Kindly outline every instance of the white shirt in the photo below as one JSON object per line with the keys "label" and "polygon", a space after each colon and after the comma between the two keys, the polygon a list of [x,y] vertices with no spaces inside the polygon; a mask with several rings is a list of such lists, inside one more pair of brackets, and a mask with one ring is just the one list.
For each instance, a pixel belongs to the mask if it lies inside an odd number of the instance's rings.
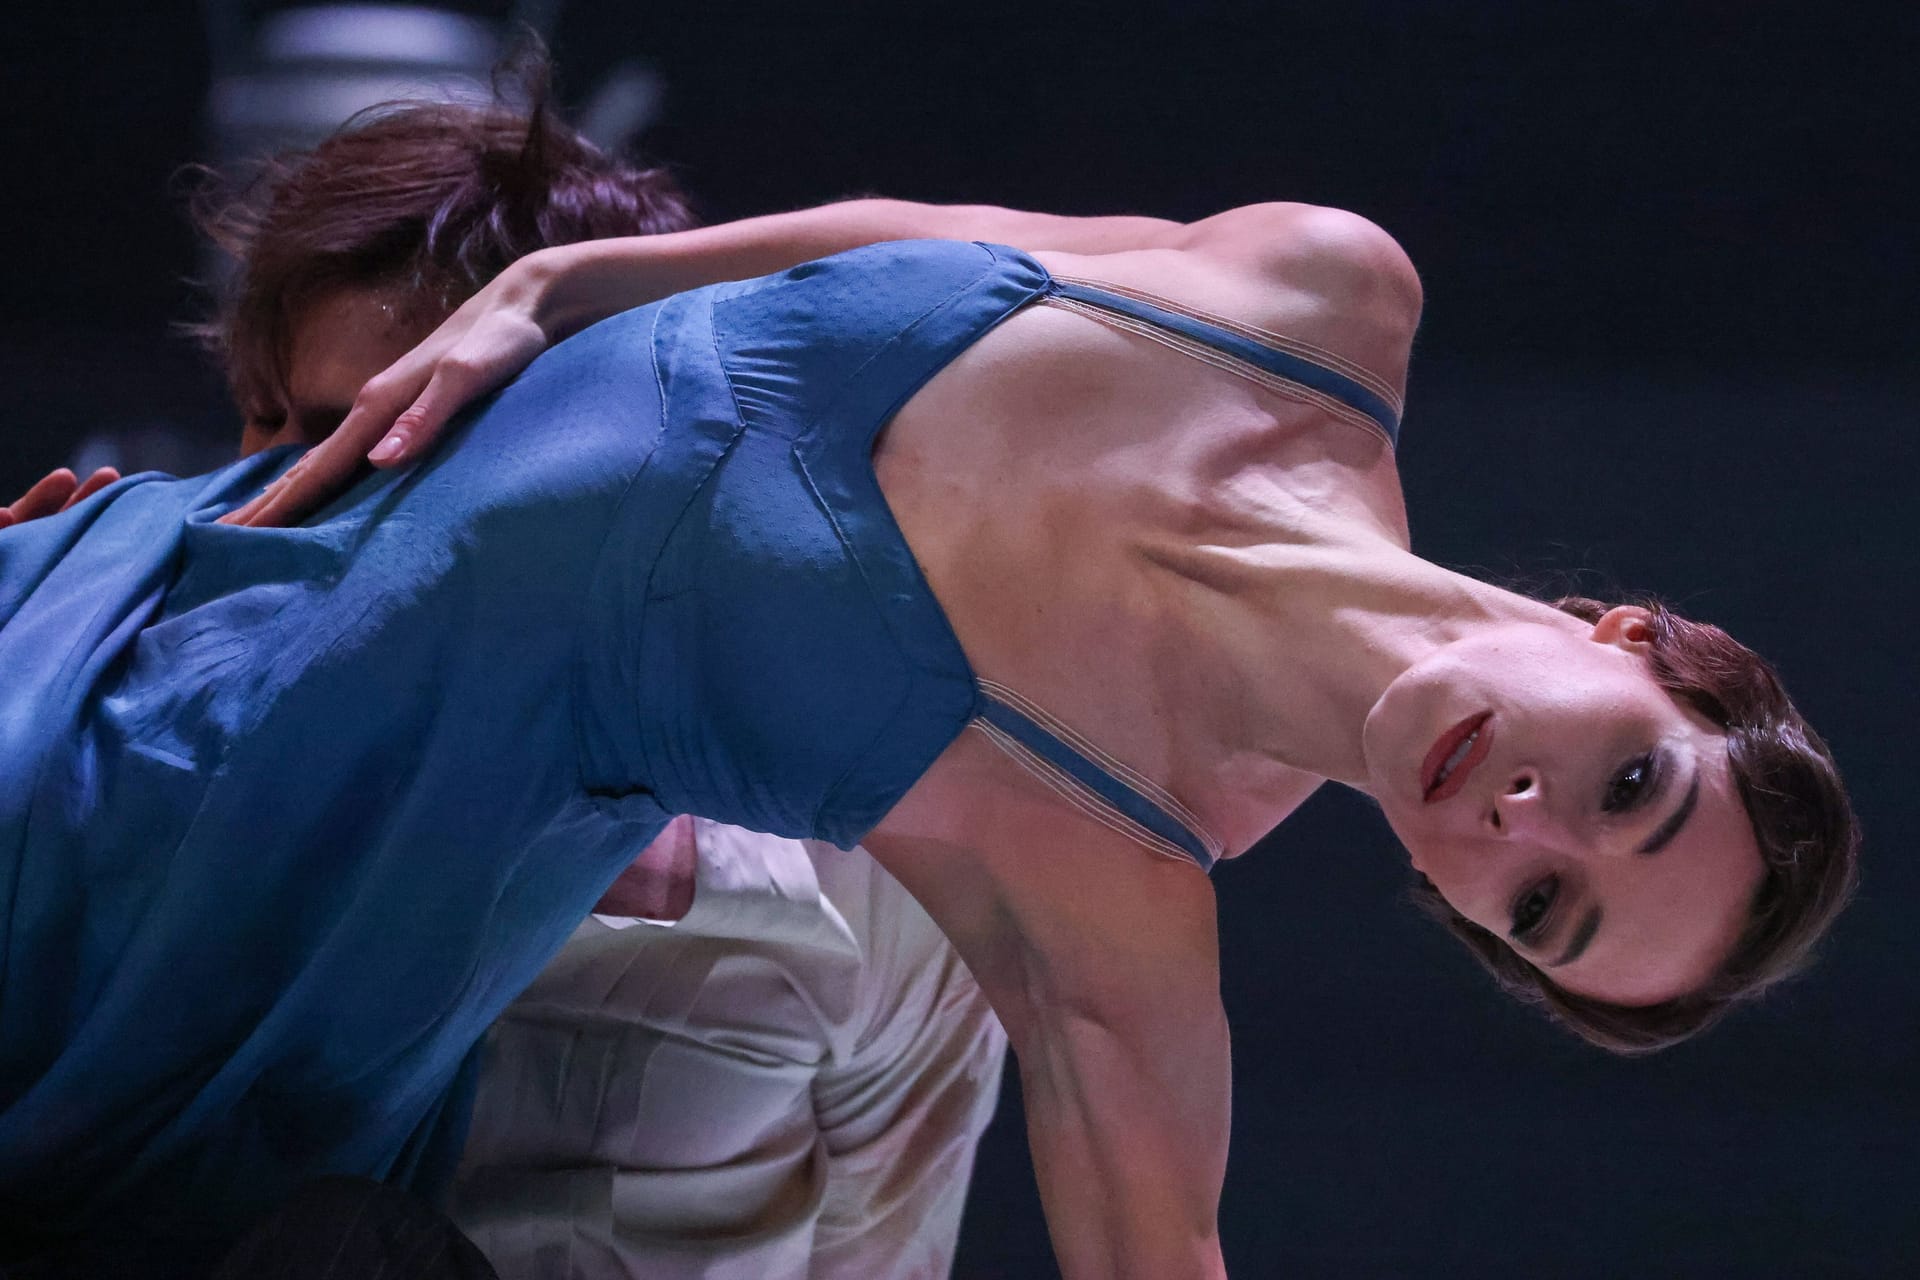
{"label": "white shirt", "polygon": [[996,1103],[1006,1040],[971,975],[919,905],[863,851],[768,836],[696,820],[696,887],[692,908],[676,923],[592,917],[490,1032],[470,1136],[451,1212],[508,1280],[589,1277],[893,1278],[947,1275],[975,1148]]}

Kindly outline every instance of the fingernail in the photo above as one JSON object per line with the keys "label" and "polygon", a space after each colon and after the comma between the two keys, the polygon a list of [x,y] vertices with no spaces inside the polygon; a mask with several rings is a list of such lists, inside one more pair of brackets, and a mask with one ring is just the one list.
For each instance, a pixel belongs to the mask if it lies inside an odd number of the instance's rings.
{"label": "fingernail", "polygon": [[370,461],[377,464],[389,461],[399,456],[405,444],[404,438],[398,434],[393,434],[382,440],[368,455]]}

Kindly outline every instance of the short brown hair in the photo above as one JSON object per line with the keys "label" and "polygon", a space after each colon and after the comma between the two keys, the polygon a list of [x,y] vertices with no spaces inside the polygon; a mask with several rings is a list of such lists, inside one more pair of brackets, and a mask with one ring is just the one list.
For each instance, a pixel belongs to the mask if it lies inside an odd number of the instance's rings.
{"label": "short brown hair", "polygon": [[[1622,1006],[1581,996],[1561,988],[1494,934],[1461,916],[1423,876],[1415,890],[1416,901],[1458,937],[1508,993],[1543,1010],[1584,1039],[1619,1054],[1646,1054],[1672,1045],[1708,1028],[1737,1006],[1808,967],[1817,943],[1856,890],[1859,832],[1847,794],[1828,746],[1795,709],[1772,667],[1718,627],[1678,617],[1656,601],[1643,601],[1650,612],[1650,660],[1655,680],[1674,697],[1724,730],[1730,766],[1766,867],[1738,941],[1717,971],[1702,987],[1678,998],[1648,1006]],[[1554,602],[1563,611],[1596,623],[1610,606],[1585,597],[1566,597]]]}
{"label": "short brown hair", "polygon": [[293,325],[300,311],[327,291],[344,286],[399,286],[435,315],[449,311],[521,256],[543,247],[598,238],[668,232],[694,225],[686,199],[666,170],[636,166],[600,150],[557,119],[551,109],[544,64],[529,73],[530,108],[396,102],[364,111],[311,151],[277,156],[238,190],[210,174],[194,200],[196,222],[237,263],[210,321],[191,328],[221,360],[236,400],[248,413],[278,405],[285,395]]}

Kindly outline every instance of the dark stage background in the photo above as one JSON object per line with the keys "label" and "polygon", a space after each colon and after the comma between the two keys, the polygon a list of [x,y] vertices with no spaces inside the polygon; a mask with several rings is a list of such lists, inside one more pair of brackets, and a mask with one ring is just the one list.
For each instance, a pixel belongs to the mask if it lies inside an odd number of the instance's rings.
{"label": "dark stage background", "polygon": [[[1222,1232],[1235,1276],[1839,1277],[1920,1275],[1920,996],[1913,677],[1916,271],[1914,99],[1900,95],[1917,47],[1911,6],[1468,3],[977,5],[779,2],[643,4],[562,4],[555,48],[575,101],[619,57],[645,56],[666,85],[645,149],[676,167],[712,221],[860,194],[1192,218],[1252,200],[1297,199],[1357,209],[1398,235],[1424,273],[1428,299],[1401,456],[1418,551],[1443,562],[1512,575],[1556,566],[1665,595],[1771,654],[1848,769],[1868,834],[1865,888],[1814,975],[1705,1040],[1646,1062],[1610,1061],[1503,1003],[1448,940],[1406,905],[1404,860],[1376,815],[1350,795],[1325,793],[1253,855],[1218,871],[1228,1006],[1236,1028],[1236,1121]],[[15,494],[97,430],[168,426],[185,454],[231,446],[231,418],[216,382],[167,325],[191,310],[195,249],[168,188],[172,169],[200,156],[209,60],[199,12],[186,4],[16,6],[6,18],[5,300],[0,322],[0,493]],[[1020,1278],[1053,1275],[1012,1086],[980,1156],[957,1275]]]}

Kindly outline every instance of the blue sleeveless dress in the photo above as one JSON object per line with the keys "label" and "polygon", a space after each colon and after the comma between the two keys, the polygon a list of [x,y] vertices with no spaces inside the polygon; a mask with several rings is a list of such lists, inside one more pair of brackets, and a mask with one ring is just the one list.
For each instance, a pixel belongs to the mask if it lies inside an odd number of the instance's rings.
{"label": "blue sleeveless dress", "polygon": [[857,843],[969,722],[1202,866],[1218,852],[1154,789],[1122,782],[1094,753],[1069,745],[1041,710],[977,680],[880,495],[869,459],[875,435],[913,392],[1001,319],[1044,294],[1073,299],[1209,346],[1394,431],[1390,391],[1140,299],[1053,280],[1032,258],[1004,247],[929,241],[873,246],[763,279],[698,290],[609,319],[547,353],[462,425],[463,439],[411,473],[372,476],[303,529],[259,531],[212,523],[292,460],[279,450],[196,479],[133,476],[65,514],[0,532],[0,1206],[56,1236],[107,1220],[156,1224],[186,1240],[222,1238],[317,1172],[350,1172],[431,1188],[451,1170],[463,1133],[471,1048],[629,860],[679,811],[785,835]]}

